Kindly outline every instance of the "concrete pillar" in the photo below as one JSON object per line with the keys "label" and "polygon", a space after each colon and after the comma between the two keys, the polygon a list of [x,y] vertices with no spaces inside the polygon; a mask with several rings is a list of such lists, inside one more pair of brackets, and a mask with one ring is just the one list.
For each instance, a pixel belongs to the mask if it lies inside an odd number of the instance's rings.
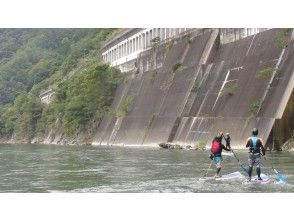
{"label": "concrete pillar", "polygon": [[127,43],[124,43],[124,56],[126,56],[126,51]]}
{"label": "concrete pillar", "polygon": [[114,48],[113,53],[113,63],[116,59],[116,48]]}
{"label": "concrete pillar", "polygon": [[141,35],[139,35],[139,48],[137,49],[141,50],[141,42],[142,44],[141,39]]}
{"label": "concrete pillar", "polygon": [[130,40],[128,40],[127,45],[127,55],[131,54],[130,53]]}
{"label": "concrete pillar", "polygon": [[120,45],[118,45],[117,55],[117,59],[121,58],[120,57]]}
{"label": "concrete pillar", "polygon": [[145,46],[146,49],[148,45],[149,36],[149,32],[146,32]]}
{"label": "concrete pillar", "polygon": [[153,32],[154,31],[150,30],[149,41],[148,40],[148,45],[150,45],[150,41],[153,39]]}
{"label": "concrete pillar", "polygon": [[145,49],[146,37],[146,33],[143,33],[142,36],[142,49]]}

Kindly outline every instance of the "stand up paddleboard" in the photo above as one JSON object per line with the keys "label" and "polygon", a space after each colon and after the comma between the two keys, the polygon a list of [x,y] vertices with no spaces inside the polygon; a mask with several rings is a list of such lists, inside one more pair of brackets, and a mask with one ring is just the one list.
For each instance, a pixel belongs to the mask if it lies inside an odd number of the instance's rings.
{"label": "stand up paddleboard", "polygon": [[244,175],[243,175],[238,171],[235,172],[223,175],[221,177],[217,177],[217,178],[213,176],[209,177],[203,177],[198,180],[204,182],[209,181],[219,181],[232,180],[237,179],[244,178]]}
{"label": "stand up paddleboard", "polygon": [[231,152],[222,152],[222,156],[229,156],[234,157],[234,154]]}
{"label": "stand up paddleboard", "polygon": [[251,179],[251,181],[246,180],[241,183],[244,185],[257,185],[270,184],[278,182],[276,180],[271,178],[264,174],[261,174],[261,176],[262,180],[258,180],[258,178],[259,177],[255,176]]}

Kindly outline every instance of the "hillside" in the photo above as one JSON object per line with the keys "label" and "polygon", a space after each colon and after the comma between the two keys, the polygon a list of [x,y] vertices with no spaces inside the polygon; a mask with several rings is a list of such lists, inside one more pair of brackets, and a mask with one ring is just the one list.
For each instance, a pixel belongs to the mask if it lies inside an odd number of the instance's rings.
{"label": "hillside", "polygon": [[[101,45],[109,38],[116,34],[117,29],[0,29],[0,133],[1,139],[9,139],[14,136],[14,140],[30,142],[33,137],[46,135],[53,127],[69,137],[81,130],[92,121],[98,120],[106,111],[111,102],[113,92],[119,79],[119,75],[117,70],[101,64]],[[48,105],[40,104],[39,93],[53,86],[56,91],[56,100]]]}

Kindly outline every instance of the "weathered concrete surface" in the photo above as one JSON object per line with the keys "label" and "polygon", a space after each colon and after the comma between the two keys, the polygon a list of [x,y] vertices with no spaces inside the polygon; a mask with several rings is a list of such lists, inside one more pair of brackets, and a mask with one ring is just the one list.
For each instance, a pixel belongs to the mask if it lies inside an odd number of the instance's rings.
{"label": "weathered concrete surface", "polygon": [[[213,136],[220,130],[231,133],[233,147],[242,147],[253,126],[258,127],[263,138],[267,141],[268,145],[272,145],[269,137],[274,136],[273,127],[277,126],[277,119],[285,121],[293,118],[293,108],[288,106],[293,104],[290,97],[293,92],[294,49],[292,43],[284,49],[277,46],[277,39],[281,38],[281,31],[277,29],[272,29],[234,42],[221,45],[219,43],[219,34],[217,30],[207,31],[200,35],[193,37],[193,41],[189,43],[184,39],[179,39],[173,44],[162,45],[144,53],[137,61],[139,73],[127,84],[123,84],[118,88],[112,108],[114,113],[126,97],[132,94],[136,96],[130,112],[127,116],[119,118],[115,116],[105,117],[100,126],[93,144],[114,145],[150,145],[155,146],[161,142],[172,141],[176,143],[193,145],[198,142],[205,142],[209,144]],[[283,123],[279,126],[293,128],[293,119],[291,125]],[[175,72],[174,68],[176,63],[182,64]]]}

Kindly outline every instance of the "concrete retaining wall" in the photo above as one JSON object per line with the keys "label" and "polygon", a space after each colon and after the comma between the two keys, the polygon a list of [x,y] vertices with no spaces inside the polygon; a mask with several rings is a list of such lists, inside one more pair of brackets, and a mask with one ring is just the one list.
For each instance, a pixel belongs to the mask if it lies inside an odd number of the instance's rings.
{"label": "concrete retaining wall", "polygon": [[[100,126],[93,144],[114,145],[138,145],[155,146],[161,142],[172,141],[176,143],[193,145],[198,142],[207,142],[207,146],[215,134],[219,131],[232,133],[232,144],[236,147],[242,147],[252,128],[258,126],[261,136],[267,141],[271,135],[277,118],[292,118],[293,112],[289,107],[291,95],[293,91],[293,73],[294,67],[293,46],[290,42],[287,48],[282,48],[277,45],[278,39],[285,38],[278,29],[271,29],[230,43],[220,44],[220,32],[216,29],[205,31],[199,35],[195,36],[189,41],[183,37],[171,42],[155,47],[141,55],[136,62],[138,70],[130,82],[119,87],[112,107],[115,112],[126,97],[133,95],[135,99],[129,114],[124,117],[109,116],[104,118]],[[286,109],[288,117],[283,116]],[[175,71],[176,64],[180,67]],[[271,145],[270,140],[267,145]]]}

